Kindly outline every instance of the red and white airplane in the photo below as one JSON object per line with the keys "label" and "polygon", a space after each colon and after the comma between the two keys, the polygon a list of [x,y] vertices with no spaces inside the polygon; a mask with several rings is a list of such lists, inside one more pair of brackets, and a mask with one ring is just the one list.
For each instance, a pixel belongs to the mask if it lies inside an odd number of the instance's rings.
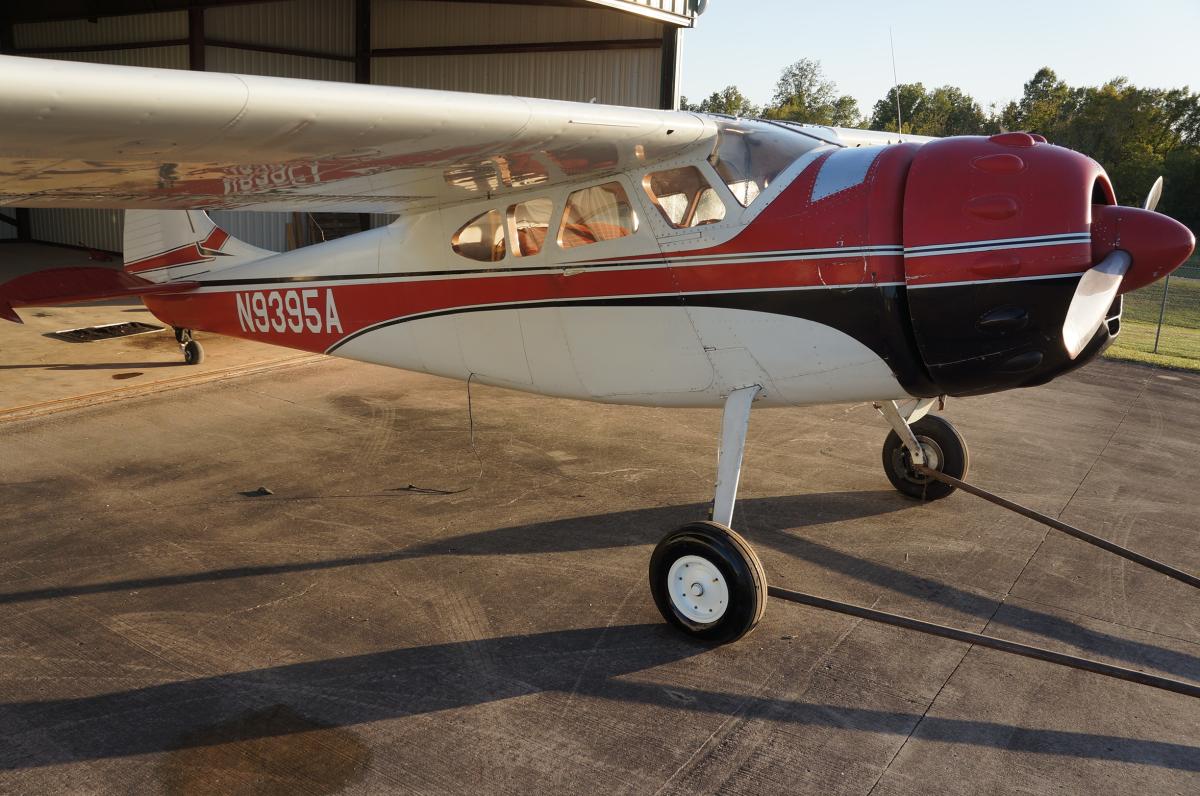
{"label": "red and white airplane", "polygon": [[[883,470],[901,492],[921,499],[941,499],[953,489],[916,471],[921,463],[961,479],[968,467],[967,445],[950,423],[928,412],[945,395],[972,395],[1044,383],[1094,358],[1119,331],[1122,294],[1168,274],[1191,254],[1195,239],[1185,227],[1152,210],[1118,206],[1105,171],[1092,159],[1022,132],[938,140],[673,112],[398,88],[4,58],[0,60],[0,205],[126,208],[125,270],[73,269],[31,274],[0,285],[0,315],[19,321],[13,307],[139,294],[155,316],[174,327],[189,363],[202,356],[193,332],[204,331],[550,395],[623,404],[724,407],[712,522],[693,523],[662,538],[650,561],[651,589],[664,618],[691,634],[714,642],[733,641],[753,628],[763,611],[767,587],[761,564],[731,523],[750,407],[875,401],[893,428],[883,447]],[[202,210],[216,208],[396,213],[388,226],[286,253],[264,251],[229,237]]]}

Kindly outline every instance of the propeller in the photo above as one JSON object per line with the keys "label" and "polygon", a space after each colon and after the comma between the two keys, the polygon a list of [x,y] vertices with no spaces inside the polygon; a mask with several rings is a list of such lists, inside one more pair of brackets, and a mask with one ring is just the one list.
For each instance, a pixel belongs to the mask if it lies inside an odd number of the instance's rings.
{"label": "propeller", "polygon": [[1190,231],[1177,222],[1155,211],[1163,192],[1163,179],[1161,175],[1154,183],[1141,209],[1131,207],[1099,206],[1093,208],[1092,241],[1094,257],[1103,257],[1098,264],[1083,274],[1070,303],[1063,326],[1063,340],[1070,359],[1075,359],[1087,346],[1106,319],[1109,310],[1118,295],[1141,287],[1167,275],[1188,258],[1194,249],[1195,240]]}
{"label": "propeller", "polygon": [[1155,211],[1162,195],[1164,181],[1162,176],[1159,176],[1154,183],[1143,205],[1143,209],[1150,211]]}
{"label": "propeller", "polygon": [[1063,339],[1069,355],[1073,361],[1091,340],[1100,324],[1105,321],[1107,312],[1118,294],[1122,281],[1132,262],[1132,258],[1126,251],[1114,250],[1101,263],[1084,273],[1069,306],[1063,328]]}

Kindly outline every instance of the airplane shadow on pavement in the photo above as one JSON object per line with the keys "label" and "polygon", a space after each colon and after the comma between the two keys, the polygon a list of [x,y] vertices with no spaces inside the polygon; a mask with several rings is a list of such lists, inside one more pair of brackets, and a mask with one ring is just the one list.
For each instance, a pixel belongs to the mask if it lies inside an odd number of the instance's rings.
{"label": "airplane shadow on pavement", "polygon": [[[543,692],[568,692],[606,700],[663,706],[686,711],[765,718],[773,721],[907,736],[920,721],[921,738],[948,743],[1129,762],[1184,771],[1200,771],[1200,747],[1080,732],[1020,728],[996,722],[961,720],[682,687],[641,683],[628,675],[703,653],[705,649],[661,623],[557,631],[418,647],[291,664],[75,698],[20,701],[0,705],[0,725],[24,730],[0,751],[0,769],[26,769],[65,763],[218,745],[230,741],[300,734],[302,730],[260,722],[231,723],[231,718],[273,708],[301,711],[312,726],[339,728],[486,703]],[[579,551],[653,543],[658,532],[701,516],[707,507],[697,503],[551,521],[467,534],[401,550],[303,562],[260,565],[0,594],[0,604],[40,601],[92,594],[367,565],[434,555],[466,556]],[[913,505],[889,492],[851,492],[748,499],[739,504],[752,520],[750,540],[876,587],[940,603],[984,619],[995,613],[998,600],[800,538],[796,531],[807,525],[885,513]],[[1077,647],[1194,678],[1200,665],[1194,656],[1089,630],[1066,619],[1011,605],[992,621],[1068,641]],[[196,731],[209,725],[231,728],[215,734]]]}
{"label": "airplane shadow on pavement", "polygon": [[[0,753],[0,769],[15,770],[280,737],[319,729],[342,728],[550,692],[695,712],[907,737],[920,721],[922,740],[1075,757],[1121,761],[1185,771],[1200,771],[1200,749],[1187,745],[1080,732],[1021,728],[995,722],[943,718],[906,712],[868,709],[642,682],[625,676],[700,654],[706,650],[661,623],[557,631],[370,653],[161,684],[89,697],[25,701],[0,705],[0,724],[27,729],[19,736],[11,735]],[[236,716],[259,716],[270,709],[301,712],[305,720],[298,729],[266,722],[236,722]],[[209,725],[228,728],[220,733],[198,732]]]}
{"label": "airplane shadow on pavement", "polygon": [[[1009,627],[1142,668],[1191,679],[1200,679],[1200,656],[1097,631],[1063,617],[1010,602],[997,612],[998,599],[850,553],[799,536],[796,531],[810,525],[862,518],[910,508],[916,505],[890,490],[808,494],[739,500],[739,514],[749,519],[745,535],[754,545],[769,548],[875,587],[939,604],[961,613],[991,621],[993,626]],[[708,504],[684,504],[562,519],[471,533],[402,549],[311,561],[241,566],[205,571],[0,593],[0,605],[191,584],[370,565],[437,555],[482,556],[572,552],[653,544],[660,533],[705,515]],[[288,502],[287,496],[272,496],[254,501]],[[867,592],[859,602],[871,602]]]}

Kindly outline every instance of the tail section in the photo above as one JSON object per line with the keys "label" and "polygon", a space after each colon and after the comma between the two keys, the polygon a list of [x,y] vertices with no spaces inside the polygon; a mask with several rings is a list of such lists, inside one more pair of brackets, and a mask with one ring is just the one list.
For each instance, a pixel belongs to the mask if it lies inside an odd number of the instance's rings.
{"label": "tail section", "polygon": [[169,210],[165,211],[130,210],[125,212],[124,249],[124,271],[153,282],[164,282],[188,279],[273,256],[275,252],[255,247],[234,238],[215,224],[204,211]]}

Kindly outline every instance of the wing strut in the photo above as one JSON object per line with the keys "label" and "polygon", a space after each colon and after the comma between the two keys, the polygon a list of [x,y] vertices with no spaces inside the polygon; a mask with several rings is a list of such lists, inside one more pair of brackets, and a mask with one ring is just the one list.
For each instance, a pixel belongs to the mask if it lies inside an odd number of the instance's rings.
{"label": "wing strut", "polygon": [[973,644],[1144,685],[1200,699],[1200,685],[1172,679],[1043,648],[938,624],[858,605],[820,597],[809,594],[771,586],[767,591],[771,597],[941,637]]}
{"label": "wing strut", "polygon": [[923,464],[918,464],[914,467],[924,475],[962,490],[1092,545],[1196,588],[1200,588],[1200,578],[1127,548],[1075,527],[1049,516],[1001,497],[954,477],[930,468]]}

